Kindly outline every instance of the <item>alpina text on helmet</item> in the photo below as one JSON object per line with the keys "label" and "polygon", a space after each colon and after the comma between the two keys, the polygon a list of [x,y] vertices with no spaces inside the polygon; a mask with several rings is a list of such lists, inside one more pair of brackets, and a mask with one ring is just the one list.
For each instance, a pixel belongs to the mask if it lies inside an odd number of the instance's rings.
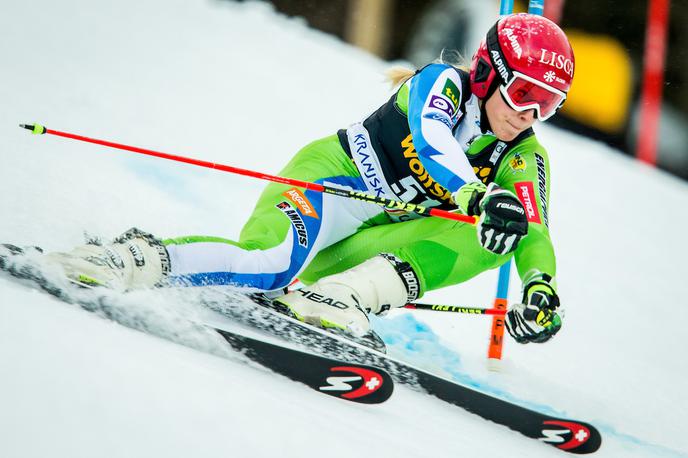
{"label": "alpina text on helmet", "polygon": [[522,49],[519,43],[517,38],[514,34],[512,29],[510,28],[507,28],[503,29],[504,32],[507,36],[511,44],[511,46],[514,51],[519,59],[521,58],[522,54]]}
{"label": "alpina text on helmet", "polygon": [[504,82],[508,82],[509,78],[508,72],[504,63],[500,55],[496,50],[492,50],[491,53],[494,61],[497,66],[497,69]]}

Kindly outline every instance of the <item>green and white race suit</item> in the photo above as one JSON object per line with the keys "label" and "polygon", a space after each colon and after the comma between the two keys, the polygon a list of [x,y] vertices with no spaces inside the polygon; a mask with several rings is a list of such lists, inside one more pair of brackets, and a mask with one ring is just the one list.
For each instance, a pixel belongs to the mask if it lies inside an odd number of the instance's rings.
{"label": "green and white race suit", "polygon": [[[547,154],[530,128],[511,142],[502,142],[489,132],[477,98],[471,95],[467,72],[442,64],[432,64],[420,70],[393,95],[390,100],[363,121],[308,145],[298,152],[281,172],[282,176],[365,192],[425,206],[456,210],[451,194],[465,183],[474,181],[493,182],[517,194],[527,212],[529,231],[513,254],[521,278],[540,272],[555,276],[555,257],[548,229],[549,163]],[[391,253],[410,263],[420,279],[422,292],[462,282],[508,261],[512,254],[502,256],[491,253],[480,246],[474,225],[390,211],[371,203],[324,194],[273,183],[265,188],[237,241],[217,237],[191,236],[165,240],[172,267],[172,278],[189,285],[230,284],[269,290],[282,289],[297,277],[305,283],[348,269],[382,252]]]}

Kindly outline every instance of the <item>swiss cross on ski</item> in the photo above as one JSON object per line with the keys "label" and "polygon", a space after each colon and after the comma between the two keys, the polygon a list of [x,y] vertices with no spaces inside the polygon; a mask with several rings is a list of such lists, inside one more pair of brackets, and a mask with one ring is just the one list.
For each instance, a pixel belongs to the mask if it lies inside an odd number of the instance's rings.
{"label": "swiss cross on ski", "polygon": [[[339,396],[346,399],[354,399],[369,395],[375,392],[383,386],[384,378],[381,374],[373,370],[350,366],[342,366],[338,367],[333,367],[329,370],[334,373],[338,373],[338,375],[327,377],[326,381],[327,385],[319,387],[319,391],[342,392]],[[355,388],[350,383],[355,383],[359,387]],[[355,375],[344,375],[347,373]]]}
{"label": "swiss cross on ski", "polygon": [[569,421],[550,420],[543,422],[542,437],[540,440],[555,446],[560,449],[574,451],[585,443],[592,436],[589,428],[583,424]]}

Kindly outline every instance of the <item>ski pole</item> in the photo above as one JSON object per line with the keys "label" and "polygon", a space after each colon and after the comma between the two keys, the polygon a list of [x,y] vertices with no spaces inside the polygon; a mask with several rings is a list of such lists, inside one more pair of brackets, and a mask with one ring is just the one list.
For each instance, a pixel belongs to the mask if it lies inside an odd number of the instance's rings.
{"label": "ski pole", "polygon": [[493,308],[489,308],[469,307],[437,304],[415,303],[409,303],[402,308],[421,310],[426,310],[446,312],[468,314],[474,314],[491,315],[502,316],[506,314],[506,310],[502,310]]}
{"label": "ski pole", "polygon": [[426,216],[433,216],[473,224],[477,223],[475,217],[433,208],[426,207],[377,196],[373,196],[360,191],[347,190],[301,180],[267,174],[231,166],[180,156],[113,142],[50,129],[38,124],[19,124],[23,128],[29,130],[34,134],[48,134],[141,154],[198,166],[231,173],[298,187],[313,191],[374,203],[392,210],[399,210]]}

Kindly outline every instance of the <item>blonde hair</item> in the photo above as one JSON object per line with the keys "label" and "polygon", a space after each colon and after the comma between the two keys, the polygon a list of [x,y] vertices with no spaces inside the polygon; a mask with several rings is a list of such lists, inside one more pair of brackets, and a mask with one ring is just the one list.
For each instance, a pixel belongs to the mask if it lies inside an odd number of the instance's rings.
{"label": "blonde hair", "polygon": [[[461,53],[454,49],[443,48],[439,57],[432,62],[435,63],[447,64],[467,72],[469,71],[469,62]],[[403,84],[416,74],[416,70],[400,65],[391,67],[385,71],[385,77],[393,89]]]}
{"label": "blonde hair", "polygon": [[410,79],[415,74],[415,70],[402,66],[395,66],[386,70],[385,73],[386,80],[390,83],[391,87],[394,88],[400,86]]}

